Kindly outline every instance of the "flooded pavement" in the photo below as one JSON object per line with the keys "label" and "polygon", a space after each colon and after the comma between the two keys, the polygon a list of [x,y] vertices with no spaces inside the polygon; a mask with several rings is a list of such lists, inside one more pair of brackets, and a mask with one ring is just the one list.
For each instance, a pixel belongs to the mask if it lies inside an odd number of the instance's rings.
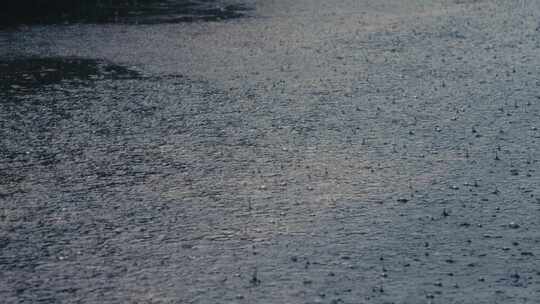
{"label": "flooded pavement", "polygon": [[540,4],[533,1],[306,1],[277,0],[244,2],[253,9],[249,18],[194,23],[39,25],[0,31],[0,295],[6,303],[128,303],[536,303],[540,297],[540,68]]}

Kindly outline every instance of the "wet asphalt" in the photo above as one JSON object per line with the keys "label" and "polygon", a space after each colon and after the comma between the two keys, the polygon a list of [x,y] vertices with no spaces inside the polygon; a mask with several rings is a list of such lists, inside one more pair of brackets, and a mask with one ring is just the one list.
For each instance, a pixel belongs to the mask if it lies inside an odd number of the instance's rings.
{"label": "wet asphalt", "polygon": [[[540,303],[540,2],[529,0],[391,1],[250,0],[242,2],[214,2],[203,11],[170,11],[102,23],[88,21],[4,28],[0,33],[0,296],[2,303],[516,303]],[[236,12],[231,18],[219,16],[227,7]]]}

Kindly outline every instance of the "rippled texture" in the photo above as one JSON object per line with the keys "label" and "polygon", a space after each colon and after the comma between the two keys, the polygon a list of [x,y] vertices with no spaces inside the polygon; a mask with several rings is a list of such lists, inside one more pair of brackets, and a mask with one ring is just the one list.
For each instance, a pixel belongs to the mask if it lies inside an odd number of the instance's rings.
{"label": "rippled texture", "polygon": [[263,0],[247,2],[256,8],[252,17],[216,22],[153,24],[94,24],[35,26],[0,32],[1,81],[0,122],[0,297],[5,303],[66,302],[103,303],[147,302],[152,303],[535,303],[540,288],[539,247],[540,177],[539,3],[535,1],[451,1]]}

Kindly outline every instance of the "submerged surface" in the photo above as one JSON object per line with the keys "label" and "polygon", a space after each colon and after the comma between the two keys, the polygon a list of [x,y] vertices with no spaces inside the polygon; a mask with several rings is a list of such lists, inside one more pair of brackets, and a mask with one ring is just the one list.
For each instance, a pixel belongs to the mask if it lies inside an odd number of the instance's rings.
{"label": "submerged surface", "polygon": [[125,67],[108,63],[98,60],[82,58],[64,58],[60,57],[40,58],[24,58],[0,60],[0,68],[2,72],[0,75],[0,94],[8,96],[18,97],[25,92],[32,91],[39,93],[44,87],[65,82],[78,82],[82,83],[92,80],[98,80],[106,78],[114,79],[133,78],[138,75],[135,71],[131,71]]}
{"label": "submerged surface", "polygon": [[170,303],[535,303],[540,296],[540,130],[540,36],[538,26],[540,4],[533,1],[346,1],[252,1],[255,17],[218,22],[137,25],[131,24],[40,26],[0,32],[0,282],[0,296],[6,303],[63,302],[110,303],[138,302]]}

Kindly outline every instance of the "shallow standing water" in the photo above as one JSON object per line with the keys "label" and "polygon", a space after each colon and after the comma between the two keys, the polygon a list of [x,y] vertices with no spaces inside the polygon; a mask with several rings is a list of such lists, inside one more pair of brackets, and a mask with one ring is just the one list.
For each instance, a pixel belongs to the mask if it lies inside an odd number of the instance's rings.
{"label": "shallow standing water", "polygon": [[249,17],[217,22],[122,23],[25,26],[0,32],[0,273],[0,294],[7,303],[59,302],[114,303],[536,303],[540,297],[540,177],[540,170],[539,5],[533,1],[309,1],[248,1]]}

